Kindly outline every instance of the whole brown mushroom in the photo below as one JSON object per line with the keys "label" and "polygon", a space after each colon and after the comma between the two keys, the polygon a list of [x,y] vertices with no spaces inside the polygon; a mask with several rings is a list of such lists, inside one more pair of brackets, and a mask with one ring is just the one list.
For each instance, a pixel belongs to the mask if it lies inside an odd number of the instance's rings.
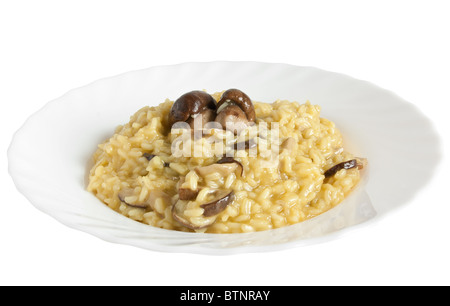
{"label": "whole brown mushroom", "polygon": [[169,125],[170,127],[177,122],[186,122],[195,117],[205,112],[202,116],[209,120],[214,120],[215,112],[217,108],[217,104],[215,100],[212,96],[207,93],[203,91],[191,91],[180,96],[173,104],[169,114]]}
{"label": "whole brown mushroom", "polygon": [[229,104],[220,111],[215,119],[215,122],[219,123],[223,129],[232,132],[236,135],[240,134],[240,132],[248,127],[249,123],[248,119],[246,115],[242,109],[238,106],[233,104]]}
{"label": "whole brown mushroom", "polygon": [[245,93],[238,89],[233,88],[225,91],[217,104],[217,113],[216,122],[220,123],[224,129],[232,131],[237,135],[244,129],[256,121],[256,113],[252,101]]}

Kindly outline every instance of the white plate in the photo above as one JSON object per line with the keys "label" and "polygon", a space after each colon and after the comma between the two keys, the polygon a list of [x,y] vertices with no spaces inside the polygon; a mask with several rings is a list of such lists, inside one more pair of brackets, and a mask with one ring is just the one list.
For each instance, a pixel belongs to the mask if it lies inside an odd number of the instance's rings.
{"label": "white plate", "polygon": [[[219,254],[276,250],[319,242],[338,237],[345,230],[373,218],[378,213],[375,219],[404,204],[428,181],[439,160],[438,139],[429,122],[415,107],[393,94],[369,83],[338,74],[309,67],[253,62],[208,62],[156,67],[127,73],[101,80],[71,91],[50,103],[30,117],[14,137],[8,152],[10,173],[17,187],[35,206],[68,226],[87,232],[106,240],[159,251]],[[132,114],[145,105],[156,105],[168,98],[175,99],[184,93],[196,89],[204,89],[211,93],[230,88],[240,88],[256,101],[272,102],[279,98],[303,103],[307,100],[322,107],[322,116],[334,121],[343,134],[348,150],[370,160],[370,177],[340,205],[326,213],[302,223],[275,230],[244,234],[198,234],[163,230],[139,223],[114,212],[85,190],[85,180],[90,158],[98,144],[112,135],[116,126],[127,122]]]}

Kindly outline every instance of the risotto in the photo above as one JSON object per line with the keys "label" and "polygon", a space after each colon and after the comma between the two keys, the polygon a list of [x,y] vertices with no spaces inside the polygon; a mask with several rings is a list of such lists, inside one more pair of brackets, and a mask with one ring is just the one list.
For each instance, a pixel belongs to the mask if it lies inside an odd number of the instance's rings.
{"label": "risotto", "polygon": [[344,150],[342,136],[333,122],[320,117],[320,107],[307,102],[303,104],[283,100],[267,103],[253,101],[239,89],[231,89],[209,95],[204,91],[191,91],[172,101],[168,99],[156,107],[145,107],[137,111],[125,125],[117,127],[114,135],[99,146],[93,157],[95,164],[89,174],[88,190],[112,209],[134,220],[153,226],[170,230],[213,233],[238,233],[268,230],[298,223],[323,213],[340,203],[360,181],[360,172],[366,163],[365,159],[356,157]]}

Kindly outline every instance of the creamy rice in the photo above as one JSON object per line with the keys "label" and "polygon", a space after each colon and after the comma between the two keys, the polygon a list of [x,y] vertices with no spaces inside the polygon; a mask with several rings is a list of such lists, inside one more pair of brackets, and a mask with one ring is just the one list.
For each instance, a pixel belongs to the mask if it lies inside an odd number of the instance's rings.
{"label": "creamy rice", "polygon": [[[326,171],[343,162],[356,159],[353,155],[344,150],[342,136],[333,122],[320,117],[320,107],[307,102],[303,104],[282,100],[271,103],[253,102],[256,118],[256,124],[267,123],[268,129],[266,136],[250,129],[245,139],[237,136],[232,139],[235,144],[246,139],[256,139],[259,146],[267,140],[273,123],[279,123],[279,154],[271,167],[267,167],[267,150],[258,149],[254,157],[249,150],[239,150],[233,158],[239,163],[229,163],[225,172],[215,171],[205,174],[197,169],[216,164],[220,157],[214,154],[214,148],[203,149],[208,137],[192,137],[185,146],[191,145],[189,152],[200,147],[204,156],[177,156],[173,152],[173,146],[179,135],[171,132],[168,117],[174,102],[167,100],[156,107],[145,107],[136,112],[126,124],[117,128],[114,135],[99,146],[93,157],[95,164],[90,172],[88,190],[112,209],[134,220],[157,227],[172,230],[214,233],[238,233],[268,230],[301,222],[323,213],[339,204],[360,181],[360,159],[357,167],[342,169],[325,178]],[[232,191],[232,200],[219,213],[209,217],[205,217],[205,208],[201,205],[210,202],[214,190]],[[182,201],[183,217],[197,226],[188,226],[173,216],[178,204],[181,190],[196,191],[195,199]],[[228,140],[224,140],[225,130],[211,130],[209,136],[221,139],[226,147]],[[222,93],[216,93],[212,95],[216,101],[220,100]]]}

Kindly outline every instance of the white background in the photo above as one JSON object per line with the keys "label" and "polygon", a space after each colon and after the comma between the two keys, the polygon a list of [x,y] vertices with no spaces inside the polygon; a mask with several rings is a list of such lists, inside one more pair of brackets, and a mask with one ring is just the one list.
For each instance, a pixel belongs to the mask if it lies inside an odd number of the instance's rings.
{"label": "white background", "polygon": [[[16,1],[0,1],[0,100],[1,106],[0,171],[1,189],[0,232],[0,285],[324,285],[450,285],[450,222],[448,138],[450,93],[450,8],[447,1],[233,1],[83,1]],[[13,135],[29,116],[53,99],[73,88],[81,86],[97,79],[151,66],[194,61],[210,61],[214,60],[244,60],[285,63],[322,68],[366,80],[393,91],[416,106],[433,121],[441,137],[444,158],[430,183],[419,192],[412,201],[380,221],[351,232],[333,241],[311,246],[270,253],[236,255],[221,257],[187,254],[159,253],[107,242],[88,234],[71,229],[34,208],[16,189],[8,173],[6,152]]]}

